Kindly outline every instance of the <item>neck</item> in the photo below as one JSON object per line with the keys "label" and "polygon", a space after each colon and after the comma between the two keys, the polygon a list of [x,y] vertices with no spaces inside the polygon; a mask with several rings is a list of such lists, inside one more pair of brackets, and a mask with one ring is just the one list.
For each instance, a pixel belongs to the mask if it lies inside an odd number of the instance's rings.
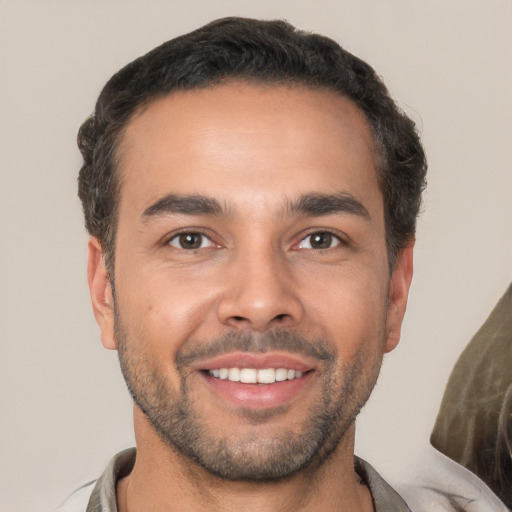
{"label": "neck", "polygon": [[318,467],[300,472],[288,478],[273,482],[234,482],[225,480],[213,475],[162,442],[137,407],[135,414],[135,426],[137,445],[137,457],[132,473],[118,482],[117,495],[119,512],[129,512],[147,510],[154,512],[174,512],[186,510],[202,511],[237,512],[242,509],[249,512],[299,512],[308,510],[323,511],[373,511],[370,493],[354,470],[353,453],[355,426],[350,427],[331,456]]}

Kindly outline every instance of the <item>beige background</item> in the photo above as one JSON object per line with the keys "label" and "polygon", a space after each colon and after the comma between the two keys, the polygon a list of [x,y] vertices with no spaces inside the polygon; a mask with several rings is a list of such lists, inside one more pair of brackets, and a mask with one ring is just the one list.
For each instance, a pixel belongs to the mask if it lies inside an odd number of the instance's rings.
{"label": "beige background", "polygon": [[395,99],[419,122],[430,161],[429,189],[418,235],[415,274],[401,346],[387,358],[378,387],[360,419],[357,451],[393,482],[404,477],[427,441],[450,370],[461,350],[486,317],[512,277],[512,150],[512,2],[508,0],[415,1],[411,0],[220,1],[122,0],[56,1],[0,0],[0,135],[1,303],[0,388],[0,511],[50,511],[71,489],[98,476],[111,454],[132,444],[131,405],[117,366],[116,354],[103,351],[89,305],[85,276],[86,242],[76,190],[76,176],[80,161],[75,142],[77,127],[90,112],[102,84],[122,65],[165,40],[223,15],[287,18],[300,27],[331,35],[353,52],[369,61],[385,78]]}

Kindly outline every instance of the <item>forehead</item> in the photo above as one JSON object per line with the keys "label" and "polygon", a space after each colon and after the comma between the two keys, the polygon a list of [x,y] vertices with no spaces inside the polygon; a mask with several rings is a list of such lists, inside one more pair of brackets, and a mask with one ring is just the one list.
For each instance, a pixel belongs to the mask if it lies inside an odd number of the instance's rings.
{"label": "forehead", "polygon": [[231,83],[214,87],[175,92],[153,101],[131,119],[124,131],[119,148],[119,173],[121,188],[120,215],[127,204],[141,212],[151,203],[167,193],[182,194],[201,193],[243,205],[243,197],[257,199],[260,205],[274,205],[282,197],[314,192],[329,193],[340,190],[361,197],[378,191],[376,159],[371,131],[363,114],[354,103],[334,91],[297,87]]}

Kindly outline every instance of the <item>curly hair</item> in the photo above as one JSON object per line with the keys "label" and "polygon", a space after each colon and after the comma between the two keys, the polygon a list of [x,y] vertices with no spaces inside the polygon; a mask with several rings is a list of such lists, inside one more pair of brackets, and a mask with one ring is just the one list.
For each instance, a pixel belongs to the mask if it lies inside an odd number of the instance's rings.
{"label": "curly hair", "polygon": [[384,199],[387,250],[390,269],[393,268],[399,250],[407,245],[414,236],[427,167],[425,155],[414,124],[394,103],[385,86],[372,67],[339,46],[335,41],[320,35],[299,30],[284,20],[267,21],[241,18],[224,18],[212,22],[192,32],[166,42],[122,68],[105,85],[97,101],[94,113],[82,124],[78,136],[78,145],[83,157],[83,164],[79,174],[79,196],[82,202],[86,227],[90,234],[98,238],[104,251],[107,268],[113,272],[119,184],[117,173],[117,152],[124,128],[137,111],[149,102],[177,90],[187,90],[217,85],[232,80],[280,85],[298,85],[335,91],[353,101],[364,113],[372,131],[377,154],[379,183]]}

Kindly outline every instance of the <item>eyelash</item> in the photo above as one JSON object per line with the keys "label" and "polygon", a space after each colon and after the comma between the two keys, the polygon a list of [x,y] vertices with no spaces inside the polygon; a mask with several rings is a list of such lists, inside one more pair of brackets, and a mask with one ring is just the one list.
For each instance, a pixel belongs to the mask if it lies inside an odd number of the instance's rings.
{"label": "eyelash", "polygon": [[[165,241],[165,245],[187,251],[195,251],[212,247],[216,245],[212,238],[199,230],[188,230],[174,234]],[[321,251],[335,248],[341,245],[347,245],[347,242],[337,234],[327,230],[315,230],[302,237],[297,245],[298,249],[312,250]],[[309,247],[300,247],[307,240],[315,236],[320,236],[327,237],[328,247],[313,247],[310,240]],[[200,237],[199,246],[195,247],[184,247],[180,240],[181,237],[188,237],[186,236],[193,237],[191,236]],[[203,247],[203,244],[207,241],[209,242],[208,246]],[[173,245],[172,241],[177,241],[177,245]],[[334,241],[336,243],[332,245]]]}
{"label": "eyelash", "polygon": [[[206,248],[215,246],[216,245],[211,238],[211,237],[202,232],[198,230],[188,230],[186,231],[180,232],[173,235],[165,241],[165,245],[167,245],[182,250],[193,251]],[[186,237],[189,236],[193,236],[200,237],[200,247],[181,247],[173,245],[172,243],[175,239],[179,242],[181,237]],[[203,243],[207,240],[212,244],[207,247],[202,247]]]}
{"label": "eyelash", "polygon": [[[312,231],[302,238],[297,246],[303,245],[304,241],[316,235],[328,236],[330,241],[329,247],[319,248],[311,247],[311,243],[309,243],[310,247],[308,247],[303,249],[310,250],[315,250],[320,251],[324,250],[333,249],[339,246],[346,246],[347,243],[340,235],[328,230],[316,230]],[[335,241],[335,245],[331,244]]]}

